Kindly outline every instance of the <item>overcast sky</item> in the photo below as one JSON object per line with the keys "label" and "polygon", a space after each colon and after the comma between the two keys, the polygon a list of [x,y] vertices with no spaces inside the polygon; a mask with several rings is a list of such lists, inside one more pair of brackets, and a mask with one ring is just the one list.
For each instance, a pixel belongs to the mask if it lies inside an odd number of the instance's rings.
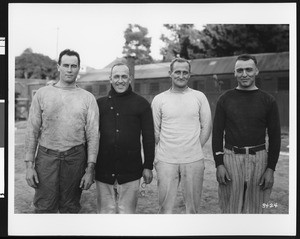
{"label": "overcast sky", "polygon": [[10,55],[14,57],[19,55],[28,47],[32,48],[33,52],[40,53],[48,56],[53,59],[57,59],[58,53],[66,48],[70,48],[79,52],[82,60],[82,65],[87,65],[98,69],[106,66],[116,58],[122,56],[122,49],[124,45],[124,32],[129,23],[142,25],[148,29],[149,35],[152,39],[151,54],[154,59],[162,59],[159,49],[164,45],[159,39],[164,30],[163,24],[168,23],[193,23],[200,29],[204,24],[215,23],[282,23],[282,16],[285,9],[272,3],[272,9],[263,4],[44,4],[40,3],[28,4],[15,4],[9,4],[9,37]]}

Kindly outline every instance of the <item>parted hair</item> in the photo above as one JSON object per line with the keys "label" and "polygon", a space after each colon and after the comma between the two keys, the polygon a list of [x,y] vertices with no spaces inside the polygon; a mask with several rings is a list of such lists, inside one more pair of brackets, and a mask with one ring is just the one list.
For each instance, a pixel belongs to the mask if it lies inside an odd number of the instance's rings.
{"label": "parted hair", "polygon": [[236,59],[236,61],[240,60],[245,61],[250,60],[250,59],[254,61],[254,62],[257,67],[257,60],[255,56],[248,54],[243,54],[239,55]]}
{"label": "parted hair", "polygon": [[63,50],[59,55],[58,64],[59,66],[61,63],[61,59],[63,55],[74,56],[76,56],[78,60],[78,66],[80,66],[80,57],[78,52],[68,49]]}
{"label": "parted hair", "polygon": [[191,66],[190,61],[187,60],[183,58],[176,58],[172,60],[170,64],[170,72],[174,71],[173,70],[173,66],[175,62],[182,62],[180,63],[184,62],[188,63],[189,67],[189,72],[191,72]]}

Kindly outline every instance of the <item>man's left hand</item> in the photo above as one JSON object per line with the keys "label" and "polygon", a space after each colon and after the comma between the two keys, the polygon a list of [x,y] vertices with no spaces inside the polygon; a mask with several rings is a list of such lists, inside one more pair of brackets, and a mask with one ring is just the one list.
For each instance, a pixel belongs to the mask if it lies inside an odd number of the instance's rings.
{"label": "man's left hand", "polygon": [[143,177],[144,181],[146,184],[150,184],[152,182],[153,176],[152,170],[148,169],[144,169],[143,172]]}
{"label": "man's left hand", "polygon": [[262,190],[264,190],[272,188],[272,187],[274,183],[274,171],[272,169],[268,168],[267,168],[262,176],[260,181],[259,184],[262,188]]}
{"label": "man's left hand", "polygon": [[85,174],[84,175],[81,180],[80,185],[79,187],[84,190],[88,190],[94,182],[94,169],[90,170],[87,169]]}

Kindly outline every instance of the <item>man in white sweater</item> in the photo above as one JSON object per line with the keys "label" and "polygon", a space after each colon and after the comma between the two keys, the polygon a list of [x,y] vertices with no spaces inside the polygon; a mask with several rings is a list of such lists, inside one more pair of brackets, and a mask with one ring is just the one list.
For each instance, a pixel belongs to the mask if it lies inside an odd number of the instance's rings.
{"label": "man in white sweater", "polygon": [[27,184],[35,189],[35,193],[33,203],[35,207],[35,213],[78,213],[81,208],[80,201],[82,190],[88,190],[94,181],[94,169],[97,157],[99,145],[99,136],[98,132],[99,122],[99,112],[95,97],[89,92],[78,87],[76,83],[76,78],[80,68],[80,57],[77,52],[66,49],[60,53],[57,67],[60,74],[60,79],[56,84],[43,87],[37,91],[32,101],[27,126],[25,149],[26,175]]}
{"label": "man in white sweater", "polygon": [[199,211],[202,190],[204,171],[204,161],[203,146],[207,141],[211,133],[211,110],[206,96],[201,92],[187,87],[191,72],[191,65],[186,59],[176,58],[171,62],[169,74],[172,82],[172,85],[170,89],[155,96],[152,102],[152,106],[155,130],[156,152],[154,165],[157,172],[159,201],[159,213],[172,213],[176,201],[176,197],[179,184],[181,185],[186,206],[186,213],[198,213]]}

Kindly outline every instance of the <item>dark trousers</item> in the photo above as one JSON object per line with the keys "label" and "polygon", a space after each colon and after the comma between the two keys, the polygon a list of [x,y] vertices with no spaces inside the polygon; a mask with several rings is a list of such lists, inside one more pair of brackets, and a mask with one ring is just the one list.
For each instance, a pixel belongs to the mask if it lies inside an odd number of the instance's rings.
{"label": "dark trousers", "polygon": [[80,182],[85,172],[87,160],[86,153],[84,145],[80,145],[63,152],[60,152],[48,149],[42,146],[39,146],[38,152],[35,163],[35,169],[38,175],[39,183],[35,191],[34,199],[35,213],[57,213],[58,211],[61,213],[77,213],[81,210],[80,201],[82,190],[79,188]]}

